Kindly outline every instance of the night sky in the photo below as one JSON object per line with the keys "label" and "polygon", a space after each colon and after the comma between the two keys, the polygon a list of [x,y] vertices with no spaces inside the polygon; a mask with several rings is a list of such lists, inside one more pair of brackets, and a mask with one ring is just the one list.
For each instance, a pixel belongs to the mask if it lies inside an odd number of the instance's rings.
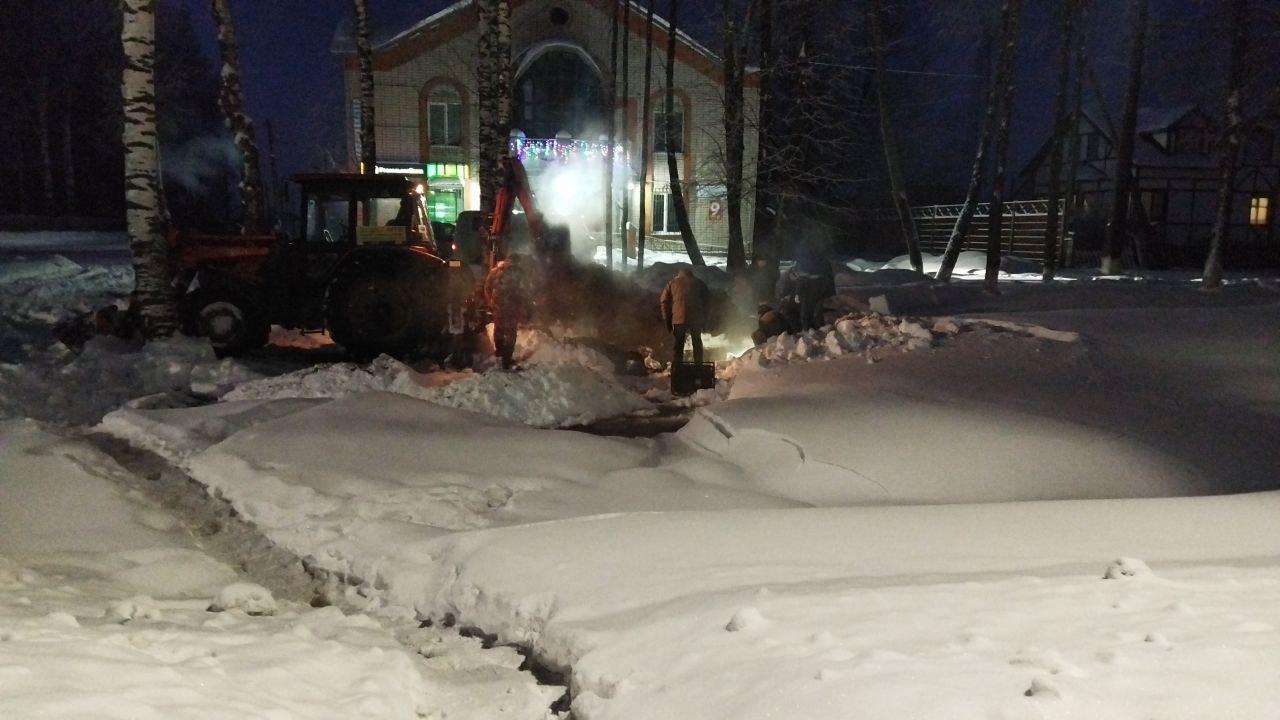
{"label": "night sky", "polygon": [[[324,163],[322,148],[342,148],[342,90],[339,59],[331,50],[336,32],[350,27],[351,0],[230,0],[241,48],[242,83],[265,150],[267,122],[273,126],[281,175]],[[995,13],[982,15],[955,10],[963,5],[997,8],[998,3],[947,0],[948,19],[940,21],[932,11],[915,13],[907,41],[890,60],[891,66],[912,72],[894,76],[895,87],[909,118],[901,128],[907,143],[904,154],[916,174],[966,175],[972,142],[970,124],[961,119],[980,110],[985,80],[963,77],[976,72],[973,35],[984,23],[993,24]],[[1195,100],[1195,94],[1212,96],[1204,102],[1210,114],[1217,114],[1218,94],[1204,91],[1220,79],[1212,68],[1224,66],[1226,57],[1216,58],[1215,43],[1205,41],[1205,18],[1215,14],[1216,0],[1152,0],[1153,35],[1145,100],[1169,104]],[[1053,60],[1058,38],[1050,13],[1057,0],[1027,0],[1019,56],[1013,168],[1018,170],[1046,135],[1052,110]],[[1128,35],[1123,2],[1093,2],[1094,65],[1105,93],[1115,97],[1121,90],[1124,66],[1123,47]],[[449,0],[368,0],[375,37],[396,33],[450,4]],[[684,0],[681,22],[711,48],[719,45],[714,31],[719,3],[708,0]],[[217,58],[207,0],[173,0],[189,10],[211,59]],[[905,0],[920,11],[938,7],[937,0]]]}

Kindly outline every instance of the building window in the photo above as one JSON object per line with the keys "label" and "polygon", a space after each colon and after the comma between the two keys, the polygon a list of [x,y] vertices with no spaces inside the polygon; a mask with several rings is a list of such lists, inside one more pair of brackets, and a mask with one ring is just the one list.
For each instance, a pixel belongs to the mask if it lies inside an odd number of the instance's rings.
{"label": "building window", "polygon": [[1255,196],[1250,199],[1249,224],[1253,226],[1264,226],[1269,224],[1270,214],[1270,198],[1265,196]]}
{"label": "building window", "polygon": [[462,143],[462,116],[460,103],[454,100],[431,100],[428,105],[429,140],[433,147],[460,147]]}
{"label": "building window", "polygon": [[683,146],[684,128],[683,110],[676,110],[671,114],[674,121],[674,127],[668,137],[667,114],[663,111],[654,112],[654,153],[680,153],[684,152]]}
{"label": "building window", "polygon": [[519,128],[530,138],[548,139],[566,135],[571,138],[595,137],[605,124],[606,114],[602,79],[586,53],[565,48],[552,48],[535,57],[515,80],[512,127]]}
{"label": "building window", "polygon": [[680,233],[680,228],[676,218],[672,196],[668,193],[654,193],[652,197],[652,233]]}

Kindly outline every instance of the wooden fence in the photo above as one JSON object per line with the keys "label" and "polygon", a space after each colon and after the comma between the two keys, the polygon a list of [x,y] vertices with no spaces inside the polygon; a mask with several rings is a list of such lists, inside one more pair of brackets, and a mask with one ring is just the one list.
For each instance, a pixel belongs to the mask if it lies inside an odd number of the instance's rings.
{"label": "wooden fence", "polygon": [[[1048,200],[1023,200],[1005,202],[1001,243],[1003,254],[1042,260],[1048,213]],[[922,252],[942,254],[945,250],[954,226],[963,206],[959,205],[912,206],[911,212],[919,234]],[[987,244],[989,203],[978,203],[961,250],[985,251]],[[869,219],[876,224],[898,222],[896,210],[890,208],[871,211]],[[1064,264],[1070,260],[1070,235],[1059,244]]]}

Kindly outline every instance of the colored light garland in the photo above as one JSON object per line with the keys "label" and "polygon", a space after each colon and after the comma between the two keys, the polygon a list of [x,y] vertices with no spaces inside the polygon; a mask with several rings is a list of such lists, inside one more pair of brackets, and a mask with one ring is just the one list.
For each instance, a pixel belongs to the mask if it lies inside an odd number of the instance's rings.
{"label": "colored light garland", "polygon": [[[591,160],[610,157],[609,143],[592,142],[583,140],[533,139],[515,137],[510,139],[510,149],[523,162],[533,159],[549,162],[565,163],[577,160]],[[625,156],[625,151],[622,145],[616,145],[614,149],[615,156]]]}

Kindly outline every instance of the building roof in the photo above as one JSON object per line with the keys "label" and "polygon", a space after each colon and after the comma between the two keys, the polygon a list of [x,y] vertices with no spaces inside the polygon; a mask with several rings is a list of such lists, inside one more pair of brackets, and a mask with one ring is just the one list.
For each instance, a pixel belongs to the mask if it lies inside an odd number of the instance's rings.
{"label": "building roof", "polygon": [[1149,107],[1139,108],[1136,125],[1138,133],[1154,133],[1169,129],[1194,112],[1198,112],[1198,106],[1191,104],[1172,108]]}
{"label": "building roof", "polygon": [[[437,37],[442,34],[449,38],[474,28],[477,13],[471,12],[476,0],[459,0],[445,8],[384,39],[377,40],[374,45],[375,66],[384,69],[401,64],[439,42]],[[679,43],[677,52],[681,59],[704,74],[718,78],[722,67],[722,58],[681,29],[677,29],[676,36]],[[592,6],[601,11],[608,9],[611,2],[629,5],[632,11],[628,28],[634,35],[643,38],[648,9],[633,0],[582,0],[582,4]],[[347,56],[348,65],[354,61],[354,44],[349,37],[334,37],[333,52]],[[664,18],[654,13],[654,45],[665,45],[665,36],[671,24]],[[746,72],[747,78],[758,79],[759,68],[747,67]],[[513,9],[520,7],[531,0],[510,0]]]}

